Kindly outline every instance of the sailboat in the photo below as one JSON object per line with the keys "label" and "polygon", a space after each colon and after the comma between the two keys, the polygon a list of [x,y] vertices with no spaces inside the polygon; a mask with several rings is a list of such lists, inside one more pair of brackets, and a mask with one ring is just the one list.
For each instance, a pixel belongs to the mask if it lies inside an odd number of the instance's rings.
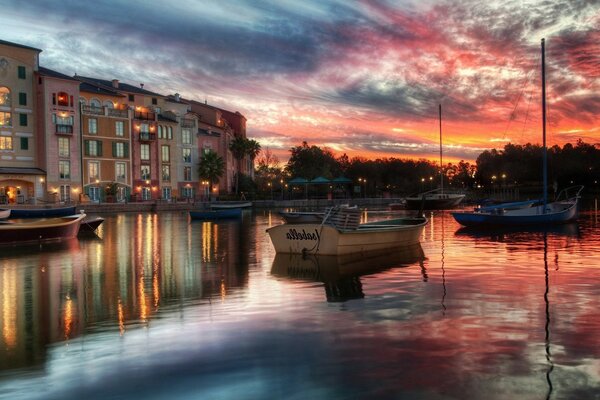
{"label": "sailboat", "polygon": [[457,212],[451,213],[456,221],[462,225],[469,227],[546,225],[566,223],[576,220],[578,216],[579,203],[583,186],[579,185],[567,188],[561,191],[554,202],[548,202],[547,193],[547,156],[546,133],[546,94],[545,71],[545,40],[541,39],[542,99],[543,149],[543,198],[540,203],[523,202],[521,206],[517,203],[506,203],[488,207],[483,207],[471,212]]}
{"label": "sailboat", "polygon": [[439,108],[439,126],[440,148],[440,188],[410,196],[405,199],[405,208],[414,210],[425,209],[429,210],[455,208],[464,199],[465,195],[458,193],[452,193],[444,192],[443,166],[442,155],[442,109],[440,103]]}

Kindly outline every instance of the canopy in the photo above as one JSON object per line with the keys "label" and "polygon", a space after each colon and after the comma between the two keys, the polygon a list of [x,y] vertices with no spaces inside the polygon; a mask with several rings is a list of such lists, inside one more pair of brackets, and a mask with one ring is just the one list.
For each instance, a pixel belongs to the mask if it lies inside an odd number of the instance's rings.
{"label": "canopy", "polygon": [[332,183],[339,184],[347,184],[352,183],[352,180],[348,178],[341,176],[342,177],[338,177],[332,180]]}
{"label": "canopy", "polygon": [[310,181],[311,184],[329,184],[330,182],[330,180],[323,177],[318,177]]}
{"label": "canopy", "polygon": [[287,183],[290,184],[294,185],[303,184],[307,184],[309,181],[307,179],[299,177],[297,177],[292,179]]}

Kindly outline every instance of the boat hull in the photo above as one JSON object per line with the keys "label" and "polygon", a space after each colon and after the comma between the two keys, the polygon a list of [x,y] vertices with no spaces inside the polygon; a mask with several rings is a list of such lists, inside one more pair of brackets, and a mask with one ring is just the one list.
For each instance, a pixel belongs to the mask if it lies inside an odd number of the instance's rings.
{"label": "boat hull", "polygon": [[313,223],[321,223],[325,215],[325,212],[283,212],[283,211],[279,213],[286,223],[290,224]]}
{"label": "boat hull", "polygon": [[426,196],[424,201],[422,197],[410,197],[406,198],[405,208],[411,210],[418,210],[422,208],[428,210],[432,210],[449,209],[457,207],[465,197],[464,195],[437,195],[434,197]]}
{"label": "boat hull", "polygon": [[104,218],[98,217],[94,218],[86,219],[82,220],[80,227],[79,232],[95,232],[98,227],[104,222]]}
{"label": "boat hull", "polygon": [[507,211],[503,213],[485,212],[458,212],[452,213],[455,220],[462,225],[468,227],[488,227],[511,226],[524,226],[547,225],[568,223],[576,220],[578,216],[578,203],[554,203],[550,205],[550,212],[543,213],[542,206],[533,207],[524,209]]}
{"label": "boat hull", "polygon": [[35,243],[64,240],[76,237],[79,231],[81,221],[85,218],[85,214],[79,214],[66,217],[49,218],[49,219],[30,222],[16,223],[9,223],[0,225],[0,245],[6,245]]}
{"label": "boat hull", "polygon": [[76,214],[76,206],[69,206],[71,207],[51,208],[47,208],[29,209],[25,208],[21,209],[10,209],[10,218],[47,218],[68,216]]}
{"label": "boat hull", "polygon": [[277,253],[304,254],[337,255],[377,251],[415,244],[419,242],[424,226],[428,223],[426,218],[407,218],[360,225],[357,229],[341,230],[330,225],[314,224],[283,224],[267,229],[269,235]]}
{"label": "boat hull", "polygon": [[9,218],[10,217],[11,211],[10,209],[6,209],[4,210],[0,210],[0,220]]}
{"label": "boat hull", "polygon": [[242,208],[236,208],[234,209],[224,209],[205,211],[191,211],[189,212],[191,219],[196,220],[207,220],[230,219],[241,218],[242,214]]}
{"label": "boat hull", "polygon": [[247,208],[252,206],[252,202],[234,202],[230,203],[224,202],[220,202],[218,203],[214,203],[210,204],[210,208],[216,210],[228,209]]}

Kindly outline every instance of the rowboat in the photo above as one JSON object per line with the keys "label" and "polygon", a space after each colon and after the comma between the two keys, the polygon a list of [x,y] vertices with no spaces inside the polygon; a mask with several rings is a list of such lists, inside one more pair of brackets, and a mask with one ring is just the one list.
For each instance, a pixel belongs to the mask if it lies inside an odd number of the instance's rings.
{"label": "rowboat", "polygon": [[13,208],[9,209],[0,209],[0,212],[6,210],[10,210],[10,218],[46,218],[67,216],[76,214],[76,206],[68,206],[70,207],[50,208],[29,208],[17,209]]}
{"label": "rowboat", "polygon": [[0,220],[9,218],[10,214],[11,214],[11,210],[9,209],[3,209],[5,210],[0,210]]}
{"label": "rowboat", "polygon": [[331,256],[322,255],[276,254],[272,265],[271,276],[299,280],[323,282],[327,299],[331,302],[342,301],[364,297],[360,280],[361,276],[373,274],[394,268],[406,267],[424,259],[424,254],[421,244],[417,244],[396,249],[358,254]]}
{"label": "rowboat", "polygon": [[[279,211],[279,214],[283,219],[285,223],[295,224],[304,223],[321,223],[326,214],[324,211],[308,211],[304,212],[290,211]],[[337,207],[344,208],[357,209],[357,206],[349,206],[349,204],[342,204]]]}
{"label": "rowboat", "polygon": [[79,231],[81,222],[86,216],[84,213],[75,215],[22,222],[9,222],[0,224],[0,245],[8,245],[57,241],[76,237]]}
{"label": "rowboat", "polygon": [[226,219],[241,218],[242,214],[242,208],[225,208],[227,209],[209,210],[195,210],[189,211],[190,216],[192,220],[211,220]]}
{"label": "rowboat", "polygon": [[81,223],[79,230],[79,232],[95,232],[98,227],[104,222],[104,218],[100,217],[96,217],[92,218],[85,218]]}
{"label": "rowboat", "polygon": [[268,228],[267,231],[277,253],[335,255],[362,253],[407,246],[419,243],[422,232],[428,221],[426,217],[409,217],[385,220],[361,224],[358,223],[360,210],[349,208],[332,208],[327,211],[322,223],[310,223],[292,224],[286,223]]}
{"label": "rowboat", "polygon": [[252,202],[219,202],[215,203],[211,203],[210,206],[211,209],[226,209],[247,208],[252,206]]}

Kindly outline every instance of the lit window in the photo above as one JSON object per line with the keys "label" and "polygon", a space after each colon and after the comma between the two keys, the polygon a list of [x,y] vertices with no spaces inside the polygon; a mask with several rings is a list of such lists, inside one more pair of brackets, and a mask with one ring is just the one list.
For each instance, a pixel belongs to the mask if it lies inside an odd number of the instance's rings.
{"label": "lit window", "polygon": [[150,145],[148,144],[141,144],[140,149],[140,159],[143,160],[150,160]]}
{"label": "lit window", "polygon": [[126,164],[122,162],[116,162],[115,165],[115,177],[117,181],[121,182],[125,182],[126,180]]}
{"label": "lit window", "polygon": [[70,179],[70,161],[63,160],[59,160],[59,178],[62,179]]}
{"label": "lit window", "polygon": [[182,129],[182,143],[185,144],[192,144],[191,133],[190,129]]}
{"label": "lit window", "polygon": [[1,138],[0,136],[0,150],[13,150],[13,141],[12,137],[6,137],[2,136]]}
{"label": "lit window", "polygon": [[95,182],[95,180],[99,179],[99,164],[97,161],[93,161],[88,163],[88,177],[91,182]]}
{"label": "lit window", "polygon": [[141,179],[143,180],[147,180],[151,179],[150,176],[150,166],[148,165],[142,165],[141,168]]}
{"label": "lit window", "polygon": [[163,145],[161,148],[162,157],[162,161],[165,162],[169,162],[170,160],[170,151],[169,146]]}
{"label": "lit window", "polygon": [[7,106],[7,107],[11,106],[11,94],[10,90],[6,87],[0,87],[0,106]]}
{"label": "lit window", "polygon": [[12,125],[11,113],[7,112],[4,112],[0,111],[0,127],[11,127]]}
{"label": "lit window", "polygon": [[188,149],[184,148],[185,149],[182,149],[183,158],[183,162],[187,163],[191,163],[191,149],[187,148]]}
{"label": "lit window", "polygon": [[58,137],[58,153],[59,157],[69,157],[70,155],[70,138],[66,137]]}

